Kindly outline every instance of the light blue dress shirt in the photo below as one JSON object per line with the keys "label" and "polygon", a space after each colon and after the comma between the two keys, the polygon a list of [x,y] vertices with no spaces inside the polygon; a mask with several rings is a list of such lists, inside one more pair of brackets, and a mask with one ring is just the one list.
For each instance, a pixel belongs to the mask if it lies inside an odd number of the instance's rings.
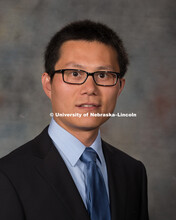
{"label": "light blue dress shirt", "polygon": [[[86,167],[84,163],[80,160],[80,158],[86,147],[86,146],[81,143],[78,139],[64,129],[56,123],[54,119],[52,118],[51,122],[48,129],[48,133],[52,140],[55,146],[59,152],[65,163],[72,177],[79,192],[86,207],[87,207],[86,202]],[[106,188],[107,190],[108,198],[109,196],[107,171],[107,169],[102,149],[102,144],[100,135],[100,131],[99,130],[97,137],[93,143],[90,147],[94,149],[98,155],[100,160],[100,162],[97,158],[97,164],[101,171],[104,179]]]}

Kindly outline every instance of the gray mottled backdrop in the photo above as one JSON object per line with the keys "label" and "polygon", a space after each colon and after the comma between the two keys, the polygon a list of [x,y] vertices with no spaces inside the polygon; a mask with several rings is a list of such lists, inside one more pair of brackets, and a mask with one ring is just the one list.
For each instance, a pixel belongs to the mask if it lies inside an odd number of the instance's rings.
{"label": "gray mottled backdrop", "polygon": [[72,21],[89,18],[93,20],[103,22],[113,28],[123,39],[129,53],[131,63],[126,78],[126,86],[119,100],[115,112],[131,113],[137,113],[137,118],[112,118],[102,129],[102,136],[112,144],[138,159],[143,161],[148,171],[149,193],[149,207],[151,220],[176,220],[176,169],[175,165],[176,149],[175,133],[176,123],[174,104],[176,104],[175,97],[176,78],[175,74],[176,70],[176,14],[174,10],[176,6],[175,0],[114,0],[109,1],[103,0],[89,0],[85,1],[77,0],[0,0],[0,7],[0,158],[38,134],[50,122],[50,103],[42,90],[40,80],[43,69],[43,54],[45,46],[52,35],[64,25]]}

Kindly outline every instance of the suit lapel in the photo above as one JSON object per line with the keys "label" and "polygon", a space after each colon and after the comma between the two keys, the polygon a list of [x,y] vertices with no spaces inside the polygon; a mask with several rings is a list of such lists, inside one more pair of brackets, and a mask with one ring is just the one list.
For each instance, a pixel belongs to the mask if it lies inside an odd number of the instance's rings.
{"label": "suit lapel", "polygon": [[[70,219],[76,219],[89,220],[88,214],[81,197],[67,168],[63,160],[53,144],[48,134],[48,128],[46,128],[34,141],[33,149],[34,153],[41,159],[36,168],[40,174],[44,179],[51,187],[58,198],[58,202],[62,202],[65,207],[68,211],[68,215],[70,215]],[[125,214],[127,191],[127,180],[125,174],[125,168],[123,165],[123,161],[116,151],[103,140],[102,145],[107,167],[108,176],[108,180],[110,199],[111,216],[112,220],[120,219],[121,220],[125,219]]]}
{"label": "suit lapel", "polygon": [[[41,160],[41,162],[36,167],[40,174],[44,179],[52,188],[54,192],[57,196],[58,197],[58,201],[63,203],[67,210],[68,215],[70,215],[70,219],[80,219],[89,220],[88,214],[81,197],[73,180],[64,162],[59,153],[55,147],[52,143],[52,142],[46,131],[45,130],[45,135],[42,135],[43,137],[45,136],[45,141],[42,140],[42,142],[38,141],[38,143],[43,143],[43,146],[40,146],[40,150],[45,152],[40,153],[45,157]],[[46,152],[46,148],[50,148],[48,149],[47,150],[47,154]],[[48,146],[45,145],[47,144]]]}
{"label": "suit lapel", "polygon": [[125,219],[126,197],[127,199],[127,187],[126,185],[127,181],[125,175],[125,171],[123,165],[122,166],[123,162],[122,163],[120,156],[118,159],[117,153],[115,153],[113,148],[103,141],[102,145],[107,167],[108,177],[110,200],[111,216],[112,220],[116,220],[118,219],[122,220]]}

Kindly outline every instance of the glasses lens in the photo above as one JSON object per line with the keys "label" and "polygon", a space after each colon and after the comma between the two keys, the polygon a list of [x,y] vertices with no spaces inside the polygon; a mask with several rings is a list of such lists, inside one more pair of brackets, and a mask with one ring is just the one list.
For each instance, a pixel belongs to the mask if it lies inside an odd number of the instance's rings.
{"label": "glasses lens", "polygon": [[83,71],[79,70],[69,69],[70,70],[65,70],[64,73],[64,81],[68,83],[77,84],[79,84],[83,83],[87,76],[87,74]]}
{"label": "glasses lens", "polygon": [[98,85],[111,86],[115,85],[117,81],[117,74],[113,73],[114,72],[110,72],[100,71],[102,72],[97,72],[94,74],[94,78],[96,82]]}

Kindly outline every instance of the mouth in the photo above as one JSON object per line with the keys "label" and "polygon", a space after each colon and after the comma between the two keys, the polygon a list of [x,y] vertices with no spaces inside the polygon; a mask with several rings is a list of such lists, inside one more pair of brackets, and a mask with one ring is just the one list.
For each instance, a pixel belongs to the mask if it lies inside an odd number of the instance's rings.
{"label": "mouth", "polygon": [[83,109],[92,110],[100,108],[102,106],[100,104],[90,103],[84,103],[82,104],[76,105],[76,107],[80,108],[78,109]]}

